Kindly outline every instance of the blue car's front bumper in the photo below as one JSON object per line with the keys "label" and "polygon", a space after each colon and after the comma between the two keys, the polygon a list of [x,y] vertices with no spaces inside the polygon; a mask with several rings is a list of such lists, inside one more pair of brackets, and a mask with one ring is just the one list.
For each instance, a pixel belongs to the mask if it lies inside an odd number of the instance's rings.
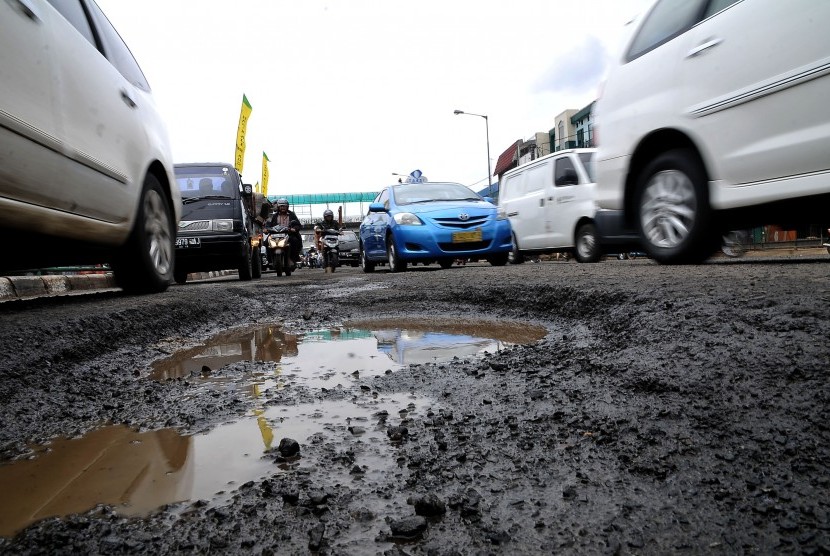
{"label": "blue car's front bumper", "polygon": [[485,257],[489,255],[510,252],[512,248],[512,231],[508,220],[497,220],[487,223],[476,229],[468,229],[463,231],[469,232],[481,229],[481,240],[470,242],[453,242],[453,236],[460,230],[435,226],[428,224],[417,226],[396,226],[392,233],[399,256],[404,260],[433,259],[451,257],[455,258],[468,257]]}

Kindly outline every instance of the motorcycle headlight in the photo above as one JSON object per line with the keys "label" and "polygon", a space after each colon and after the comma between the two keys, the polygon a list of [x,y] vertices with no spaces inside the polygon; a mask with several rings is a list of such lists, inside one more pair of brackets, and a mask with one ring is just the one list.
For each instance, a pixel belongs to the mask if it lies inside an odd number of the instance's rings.
{"label": "motorcycle headlight", "polygon": [[423,222],[415,215],[411,213],[406,212],[402,213],[398,213],[394,215],[394,219],[397,224],[402,225],[413,225],[418,226],[423,225]]}

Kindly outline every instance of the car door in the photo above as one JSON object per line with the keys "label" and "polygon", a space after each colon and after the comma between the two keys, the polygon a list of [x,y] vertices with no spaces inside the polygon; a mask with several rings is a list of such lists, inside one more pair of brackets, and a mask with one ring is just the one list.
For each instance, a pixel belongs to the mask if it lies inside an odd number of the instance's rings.
{"label": "car door", "polygon": [[529,166],[521,172],[521,180],[518,189],[518,195],[512,200],[512,208],[507,214],[520,248],[524,250],[544,248],[547,242],[546,237],[548,233],[545,211],[547,187],[552,183],[552,161],[547,160]]}
{"label": "car door", "polygon": [[717,162],[713,179],[723,179],[732,184],[742,184],[762,180],[829,170],[830,164],[828,134],[820,130],[830,128],[830,112],[827,108],[827,91],[830,86],[830,1],[794,0],[787,2],[776,0],[721,0],[712,3],[704,19],[687,33],[683,59],[675,61],[682,67],[685,113],[692,118],[706,148]]}
{"label": "car door", "polygon": [[[65,175],[65,184],[73,193],[74,212],[109,222],[121,222],[129,219],[135,208],[134,200],[139,194],[147,161],[142,158],[149,150],[142,117],[142,102],[150,102],[140,94],[136,85],[144,86],[139,70],[124,70],[130,64],[124,60],[131,54],[118,35],[94,3],[87,3],[88,13],[78,0],[50,0],[67,21],[62,25],[54,25],[50,41],[58,69],[58,93],[62,122],[62,138],[69,161],[69,170]],[[121,72],[128,73],[132,81]]]}
{"label": "car door", "polygon": [[583,215],[585,202],[590,193],[584,178],[584,173],[576,156],[572,154],[567,154],[554,159],[554,176],[545,216],[548,223],[549,235],[547,248],[573,247],[574,232],[577,222]]}
{"label": "car door", "polygon": [[68,211],[72,203],[59,195],[61,187],[51,176],[65,174],[65,164],[59,134],[54,78],[54,50],[49,43],[48,30],[59,16],[41,0],[12,0],[0,2],[0,142],[4,145],[0,152],[0,181],[3,185],[0,196],[24,203],[55,208]]}
{"label": "car door", "polygon": [[[361,226],[361,239],[365,251],[370,257],[375,259],[384,257],[386,252],[385,237],[388,220],[388,215],[383,212],[368,212]],[[388,189],[380,193],[374,202],[389,206],[389,194]]]}

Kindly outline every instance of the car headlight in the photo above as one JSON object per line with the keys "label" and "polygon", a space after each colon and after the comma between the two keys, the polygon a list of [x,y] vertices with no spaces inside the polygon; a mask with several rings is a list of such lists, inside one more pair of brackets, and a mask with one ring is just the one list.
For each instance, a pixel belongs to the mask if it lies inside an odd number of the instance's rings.
{"label": "car headlight", "polygon": [[503,220],[507,219],[506,211],[505,211],[504,207],[499,206],[497,209],[496,216],[496,220]]}
{"label": "car headlight", "polygon": [[217,231],[226,232],[233,231],[233,219],[217,219],[212,221],[212,230]]}
{"label": "car headlight", "polygon": [[419,226],[424,224],[415,214],[404,212],[406,213],[398,213],[394,215],[394,219],[397,224],[402,225],[414,225]]}

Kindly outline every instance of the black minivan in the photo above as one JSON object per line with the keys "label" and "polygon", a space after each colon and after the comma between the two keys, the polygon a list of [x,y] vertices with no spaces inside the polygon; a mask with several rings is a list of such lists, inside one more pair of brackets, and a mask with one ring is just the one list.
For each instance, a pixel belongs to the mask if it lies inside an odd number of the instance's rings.
{"label": "black minivan", "polygon": [[174,274],[175,281],[180,284],[186,283],[188,273],[237,269],[241,281],[261,277],[261,263],[258,254],[257,234],[251,209],[252,201],[251,185],[242,183],[241,177],[232,164],[220,163],[189,163],[174,165],[175,178],[182,197],[182,215],[177,232]]}

